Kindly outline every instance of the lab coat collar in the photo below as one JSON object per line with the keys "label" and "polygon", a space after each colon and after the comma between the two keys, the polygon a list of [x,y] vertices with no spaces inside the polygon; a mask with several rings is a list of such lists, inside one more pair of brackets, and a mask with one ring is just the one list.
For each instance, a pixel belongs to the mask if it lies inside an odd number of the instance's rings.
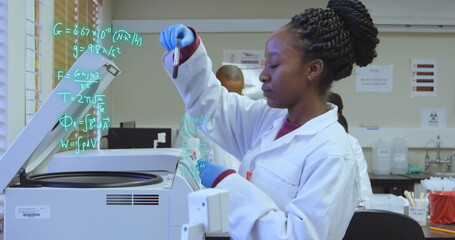
{"label": "lab coat collar", "polygon": [[[310,120],[292,132],[286,135],[281,137],[282,139],[288,135],[295,136],[300,135],[305,136],[309,136],[314,135],[321,130],[338,121],[337,106],[331,103],[327,103],[328,108],[327,112]],[[284,114],[284,116],[280,119],[275,120],[273,123],[273,129],[280,129],[283,124],[287,119],[288,114]]]}
{"label": "lab coat collar", "polygon": [[258,144],[258,150],[263,153],[265,152],[272,151],[277,148],[281,147],[291,142],[294,138],[299,137],[311,136],[314,135],[323,129],[334,123],[338,121],[337,108],[336,106],[328,102],[327,105],[329,110],[325,113],[317,117],[312,119],[297,129],[285,135],[280,138],[275,140],[277,134],[284,122],[287,118],[288,114],[283,114],[283,116],[273,121],[272,126],[269,130],[262,135],[261,140]]}

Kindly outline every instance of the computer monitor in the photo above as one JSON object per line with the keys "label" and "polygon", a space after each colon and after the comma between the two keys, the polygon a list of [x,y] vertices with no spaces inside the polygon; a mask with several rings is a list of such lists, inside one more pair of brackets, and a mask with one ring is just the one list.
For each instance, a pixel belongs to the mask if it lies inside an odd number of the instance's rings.
{"label": "computer monitor", "polygon": [[111,149],[134,148],[172,148],[172,137],[171,139],[172,129],[170,128],[109,128],[107,137],[108,141],[108,148]]}

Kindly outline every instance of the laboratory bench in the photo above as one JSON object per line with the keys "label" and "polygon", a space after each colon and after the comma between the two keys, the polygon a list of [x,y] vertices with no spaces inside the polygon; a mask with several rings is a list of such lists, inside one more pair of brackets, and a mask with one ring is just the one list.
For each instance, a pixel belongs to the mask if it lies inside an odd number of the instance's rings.
{"label": "laboratory bench", "polygon": [[444,240],[451,239],[455,239],[455,234],[439,231],[429,229],[429,226],[455,231],[455,224],[437,224],[429,223],[429,225],[422,227],[425,237],[425,239],[429,239],[433,240],[444,239]]}
{"label": "laboratory bench", "polygon": [[[436,240],[440,240],[438,239],[444,240],[448,240],[452,239],[455,240],[455,234],[438,231],[432,230],[429,229],[429,226],[433,226],[434,227],[447,229],[455,231],[455,224],[444,225],[438,224],[431,224],[431,223],[428,225],[423,227],[422,228],[425,235],[425,239]],[[211,240],[223,240],[228,239],[230,238],[222,237],[211,237],[206,239]],[[4,240],[3,237],[3,232],[0,232],[0,240]]]}
{"label": "laboratory bench", "polygon": [[[395,195],[403,196],[404,190],[413,191],[415,184],[420,182],[423,179],[429,178],[429,176],[422,174],[398,175],[379,175],[369,174],[370,179],[374,194],[375,193],[391,193]],[[432,230],[429,229],[429,225],[430,226],[447,229],[455,231],[455,224],[443,225],[430,223],[426,226],[422,227],[423,231],[425,235],[425,239],[436,240],[441,239],[446,240],[451,239],[455,240],[455,234]],[[209,240],[225,240],[230,238],[222,237],[218,237],[215,236],[207,238]],[[3,232],[0,232],[0,240],[4,240],[3,237]]]}
{"label": "laboratory bench", "polygon": [[406,190],[410,191],[414,191],[414,186],[422,180],[431,177],[422,173],[418,174],[394,175],[376,175],[370,173],[369,176],[373,192],[374,193],[390,193],[399,196],[404,196],[404,191]]}
{"label": "laboratory bench", "polygon": [[[429,227],[430,226],[441,228],[443,228],[455,231],[455,224],[447,225],[433,224],[428,225],[423,227],[422,228],[425,235],[425,239],[434,240],[448,240],[452,239],[455,240],[455,234],[438,231],[430,230]],[[211,237],[210,240],[224,240],[229,238],[223,237]],[[3,237],[3,232],[0,232],[0,240],[4,240]]]}

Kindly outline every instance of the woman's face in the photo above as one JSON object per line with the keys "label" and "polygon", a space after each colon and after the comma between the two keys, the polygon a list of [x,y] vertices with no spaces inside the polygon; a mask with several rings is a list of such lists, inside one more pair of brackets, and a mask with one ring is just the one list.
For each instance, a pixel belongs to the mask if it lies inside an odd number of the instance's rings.
{"label": "woman's face", "polygon": [[266,44],[265,51],[266,65],[259,78],[263,84],[262,88],[264,97],[267,99],[268,106],[275,108],[291,108],[300,102],[305,98],[305,91],[308,90],[307,85],[309,66],[302,61],[302,52],[293,47],[292,42],[292,34],[285,28],[283,28],[274,33],[268,40]]}

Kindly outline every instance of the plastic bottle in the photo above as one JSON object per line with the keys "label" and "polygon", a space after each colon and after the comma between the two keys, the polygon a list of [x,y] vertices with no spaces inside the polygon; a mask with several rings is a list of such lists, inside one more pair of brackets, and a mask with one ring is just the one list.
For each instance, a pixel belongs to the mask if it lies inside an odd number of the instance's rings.
{"label": "plastic bottle", "polygon": [[392,150],[391,173],[394,174],[406,174],[408,170],[408,147],[404,138],[403,137],[399,137],[395,139],[394,140],[392,144]]}
{"label": "plastic bottle", "polygon": [[372,170],[375,175],[390,175],[391,171],[391,162],[390,158],[391,154],[391,150],[389,144],[385,141],[381,139],[379,139],[373,146],[373,153]]}

